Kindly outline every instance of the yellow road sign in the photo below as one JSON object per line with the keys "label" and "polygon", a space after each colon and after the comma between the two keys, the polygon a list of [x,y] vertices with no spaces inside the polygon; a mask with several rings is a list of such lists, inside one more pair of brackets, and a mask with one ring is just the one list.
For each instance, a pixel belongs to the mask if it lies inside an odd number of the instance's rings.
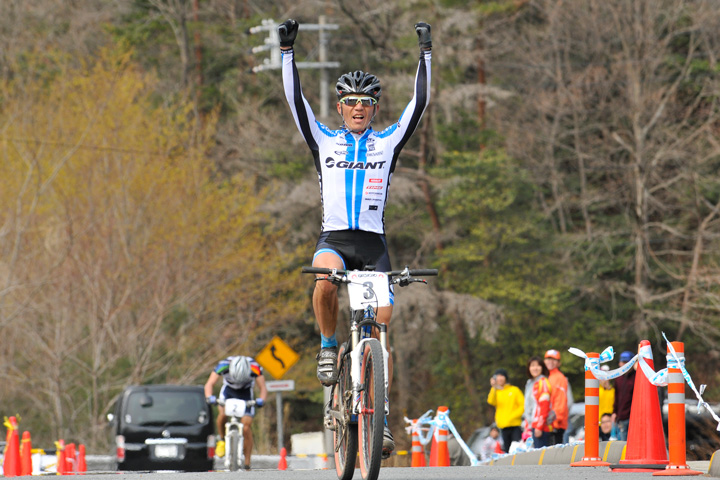
{"label": "yellow road sign", "polygon": [[299,358],[299,355],[279,337],[275,336],[263,349],[255,358],[258,363],[276,379],[282,378],[289,368],[295,364]]}

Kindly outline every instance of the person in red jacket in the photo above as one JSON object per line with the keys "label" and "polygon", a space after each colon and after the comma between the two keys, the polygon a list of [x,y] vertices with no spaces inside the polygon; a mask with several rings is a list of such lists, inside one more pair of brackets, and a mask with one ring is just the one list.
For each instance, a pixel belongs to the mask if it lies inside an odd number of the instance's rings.
{"label": "person in red jacket", "polygon": [[527,372],[529,379],[528,384],[531,385],[533,400],[533,412],[525,412],[528,419],[530,434],[533,439],[533,447],[540,448],[550,445],[550,441],[552,430],[551,408],[550,403],[552,389],[547,377],[549,373],[547,368],[540,357],[534,356],[528,361]]}
{"label": "person in red jacket", "polygon": [[556,417],[552,424],[553,429],[551,437],[551,445],[563,443],[563,437],[568,425],[569,412],[567,395],[568,389],[568,378],[559,370],[560,362],[560,354],[558,350],[551,349],[546,352],[544,362],[549,372],[548,378],[552,389],[551,396],[551,404]]}

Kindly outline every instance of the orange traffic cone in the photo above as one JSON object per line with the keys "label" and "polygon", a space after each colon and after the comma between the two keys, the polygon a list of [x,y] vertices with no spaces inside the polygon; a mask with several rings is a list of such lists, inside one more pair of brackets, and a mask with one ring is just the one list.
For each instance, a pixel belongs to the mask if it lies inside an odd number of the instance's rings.
{"label": "orange traffic cone", "polygon": [[448,436],[447,415],[450,413],[448,407],[444,406],[439,406],[437,410],[437,414],[435,418],[435,431],[433,437],[433,442],[431,446],[430,461],[430,467],[441,467],[450,466],[450,460],[447,439],[448,441]]}
{"label": "orange traffic cone", "polygon": [[415,429],[417,428],[417,419],[412,421],[411,438],[411,450],[412,454],[411,461],[411,467],[426,467],[426,461],[424,448],[420,441],[419,432]]}
{"label": "orange traffic cone", "polygon": [[60,439],[61,440],[55,442],[56,448],[56,469],[57,475],[64,475],[66,472],[66,464],[65,447],[64,440]]}
{"label": "orange traffic cone", "polygon": [[4,476],[9,477],[19,476],[21,473],[21,468],[19,454],[19,437],[17,432],[18,426],[16,417],[12,416],[3,424],[8,428],[5,453],[3,463],[3,468]]}
{"label": "orange traffic cone", "polygon": [[285,447],[282,447],[280,451],[280,458],[278,466],[279,471],[280,470],[287,470],[287,462],[286,455],[287,457],[287,452]]}
{"label": "orange traffic cone", "polygon": [[24,476],[28,475],[32,475],[33,468],[32,465],[32,446],[30,432],[24,431],[22,438],[20,451],[21,461],[21,468],[20,475]]}
{"label": "orange traffic cone", "polygon": [[79,451],[77,465],[77,471],[82,474],[87,473],[86,453],[85,444],[79,444]]}
{"label": "orange traffic cone", "polygon": [[[630,416],[625,459],[619,462],[621,466],[612,466],[612,471],[629,471],[652,472],[668,464],[668,456],[665,444],[665,438],[660,409],[657,387],[651,384],[641,368],[637,368]],[[654,369],[654,363],[652,359],[652,351],[648,339],[640,342],[640,354],[652,369]]]}
{"label": "orange traffic cone", "polygon": [[70,443],[65,446],[65,455],[66,463],[65,472],[72,474],[77,471],[76,470],[75,445],[74,443]]}

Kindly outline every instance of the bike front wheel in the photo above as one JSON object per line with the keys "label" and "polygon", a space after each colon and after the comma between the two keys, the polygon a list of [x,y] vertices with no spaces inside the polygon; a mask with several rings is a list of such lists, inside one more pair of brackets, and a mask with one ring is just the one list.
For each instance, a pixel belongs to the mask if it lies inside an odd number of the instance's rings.
{"label": "bike front wheel", "polygon": [[361,373],[362,390],[360,398],[359,431],[359,439],[360,469],[363,480],[376,480],[378,476],[381,462],[385,412],[385,397],[384,358],[382,346],[377,339],[370,339],[365,345],[362,358]]}
{"label": "bike front wheel", "polygon": [[[350,362],[350,356],[346,356],[347,348],[347,342],[340,347],[338,354],[338,382],[333,388],[331,411],[333,415],[333,424],[334,428],[333,435],[335,454],[334,452],[336,470],[339,480],[349,480],[353,477],[357,456],[358,441],[357,424],[352,422],[351,414],[352,406],[352,388]],[[340,415],[340,420],[334,415]]]}
{"label": "bike front wheel", "polygon": [[239,450],[240,436],[238,430],[232,429],[229,433],[228,437],[226,440],[226,455],[228,456],[229,466],[229,470],[233,472],[239,470]]}

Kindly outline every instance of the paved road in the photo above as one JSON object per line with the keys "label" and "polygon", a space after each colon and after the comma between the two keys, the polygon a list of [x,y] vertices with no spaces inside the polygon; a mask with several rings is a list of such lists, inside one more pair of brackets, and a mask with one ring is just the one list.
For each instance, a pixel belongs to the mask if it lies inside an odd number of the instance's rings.
{"label": "paved road", "polygon": [[[443,468],[383,468],[378,480],[473,480],[482,479],[515,480],[547,479],[556,480],[605,480],[621,478],[623,480],[650,480],[651,473],[633,473],[625,472],[619,475],[609,472],[607,467],[574,468],[564,465],[522,466],[522,465],[510,466],[449,467]],[[158,473],[153,474],[143,473],[122,473],[122,480],[161,480],[165,479],[196,480],[337,480],[334,470],[288,470],[284,471],[260,469],[248,472]],[[83,479],[106,480],[117,475],[116,473],[97,473],[93,472],[83,476]],[[361,478],[358,470],[353,478],[357,480]],[[680,476],[675,478],[686,479],[699,477]]]}

